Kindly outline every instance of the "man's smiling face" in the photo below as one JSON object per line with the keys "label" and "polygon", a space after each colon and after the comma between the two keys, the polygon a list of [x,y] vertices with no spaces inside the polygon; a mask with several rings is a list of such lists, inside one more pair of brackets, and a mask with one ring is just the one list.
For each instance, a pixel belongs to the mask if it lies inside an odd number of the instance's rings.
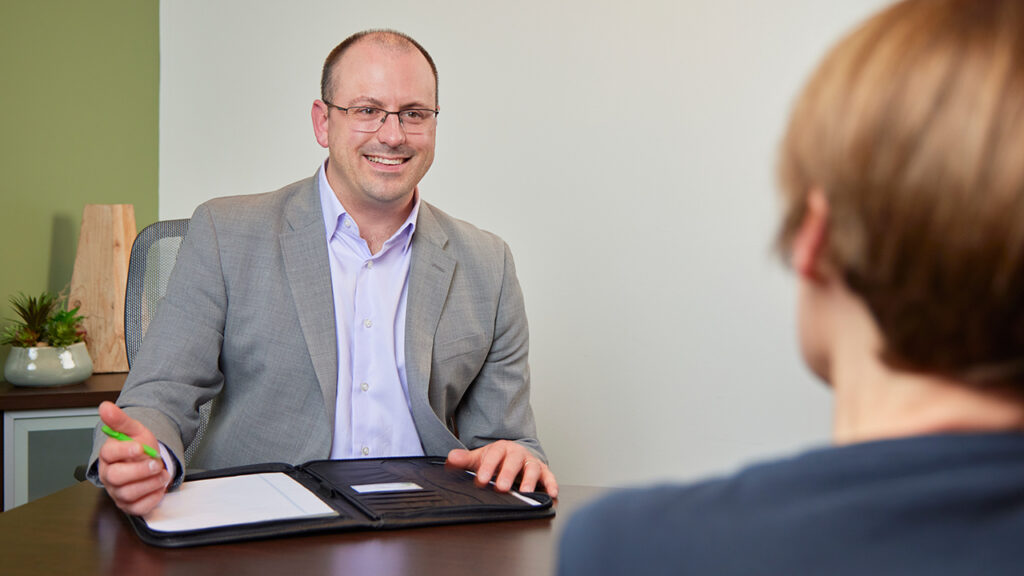
{"label": "man's smiling face", "polygon": [[[401,206],[411,202],[414,189],[433,163],[436,125],[432,124],[420,134],[407,134],[396,115],[390,115],[376,133],[359,132],[352,129],[352,120],[344,112],[318,103],[315,114],[323,113],[323,120],[313,119],[318,142],[330,150],[326,177],[347,210],[362,208],[378,210]],[[331,99],[332,103],[345,108],[366,106],[395,111],[413,108],[432,109],[436,107],[436,84],[431,68],[425,57],[414,46],[386,45],[370,39],[358,42],[347,50],[335,65]]]}

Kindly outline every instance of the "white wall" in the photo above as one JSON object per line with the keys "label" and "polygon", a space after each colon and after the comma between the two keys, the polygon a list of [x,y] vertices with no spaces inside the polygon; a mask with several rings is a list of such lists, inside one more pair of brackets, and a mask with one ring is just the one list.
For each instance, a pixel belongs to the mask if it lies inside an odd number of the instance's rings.
{"label": "white wall", "polygon": [[794,283],[770,250],[776,217],[774,162],[789,104],[815,62],[840,33],[885,3],[881,0],[679,0],[498,2],[385,0],[371,4],[330,0],[163,0],[161,8],[160,218],[187,217],[200,202],[215,196],[267,191],[312,174],[325,155],[313,138],[308,111],[318,92],[320,66],[329,49],[350,33],[369,27],[390,27],[409,33],[429,49],[440,67],[440,113],[436,162],[421,187],[424,197],[453,214],[501,235],[513,248],[529,310],[532,337],[533,401],[543,442],[562,483],[604,485],[687,478],[730,469],[749,459],[785,453],[827,440],[831,420],[828,394],[799,363],[794,332]]}

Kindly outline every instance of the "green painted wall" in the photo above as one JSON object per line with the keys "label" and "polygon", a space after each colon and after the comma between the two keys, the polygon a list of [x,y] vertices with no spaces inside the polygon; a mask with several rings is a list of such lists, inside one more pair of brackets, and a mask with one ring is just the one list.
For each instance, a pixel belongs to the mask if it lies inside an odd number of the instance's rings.
{"label": "green painted wall", "polygon": [[[159,1],[151,0],[0,0],[0,237],[0,317],[4,326],[13,314],[6,300],[17,292],[59,291],[70,284],[83,205],[133,203],[139,229],[158,218],[158,191]],[[9,347],[0,347],[0,363],[6,358]]]}

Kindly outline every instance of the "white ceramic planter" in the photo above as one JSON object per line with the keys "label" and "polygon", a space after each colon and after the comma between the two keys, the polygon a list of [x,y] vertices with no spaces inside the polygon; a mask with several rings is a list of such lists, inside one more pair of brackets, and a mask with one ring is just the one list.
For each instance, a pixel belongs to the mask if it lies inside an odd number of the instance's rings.
{"label": "white ceramic planter", "polygon": [[93,365],[84,341],[65,347],[34,347],[28,348],[12,347],[6,361],[4,368],[4,377],[7,382],[19,386],[32,386],[37,387],[66,385],[81,382],[87,379],[93,373]]}

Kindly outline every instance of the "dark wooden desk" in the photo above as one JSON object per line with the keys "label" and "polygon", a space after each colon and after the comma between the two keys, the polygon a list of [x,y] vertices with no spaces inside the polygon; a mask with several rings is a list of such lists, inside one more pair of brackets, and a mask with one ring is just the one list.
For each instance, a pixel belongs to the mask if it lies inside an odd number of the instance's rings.
{"label": "dark wooden desk", "polygon": [[85,407],[95,407],[105,400],[116,401],[128,373],[109,373],[107,374],[94,374],[83,383],[54,387],[18,387],[6,382],[0,382],[0,412],[16,410],[32,410]]}
{"label": "dark wooden desk", "polygon": [[[0,382],[0,422],[2,422],[3,413],[9,411],[40,410],[50,410],[72,408],[96,407],[104,400],[116,401],[128,373],[108,373],[106,374],[94,374],[83,383],[54,387],[18,387],[6,382]],[[2,492],[4,484],[4,458],[0,457],[0,503],[2,503]],[[4,427],[0,424],[0,447],[4,446]]]}
{"label": "dark wooden desk", "polygon": [[205,575],[270,574],[278,576],[343,574],[380,576],[409,574],[458,576],[549,575],[554,573],[558,539],[569,515],[607,489],[581,486],[563,486],[556,505],[557,515],[551,519],[488,523],[374,532],[343,533],[296,537],[182,549],[162,549],[143,544],[103,491],[85,482],[0,514],[0,572],[6,575],[71,574],[82,576],[98,574],[136,574],[150,576],[169,574]]}

